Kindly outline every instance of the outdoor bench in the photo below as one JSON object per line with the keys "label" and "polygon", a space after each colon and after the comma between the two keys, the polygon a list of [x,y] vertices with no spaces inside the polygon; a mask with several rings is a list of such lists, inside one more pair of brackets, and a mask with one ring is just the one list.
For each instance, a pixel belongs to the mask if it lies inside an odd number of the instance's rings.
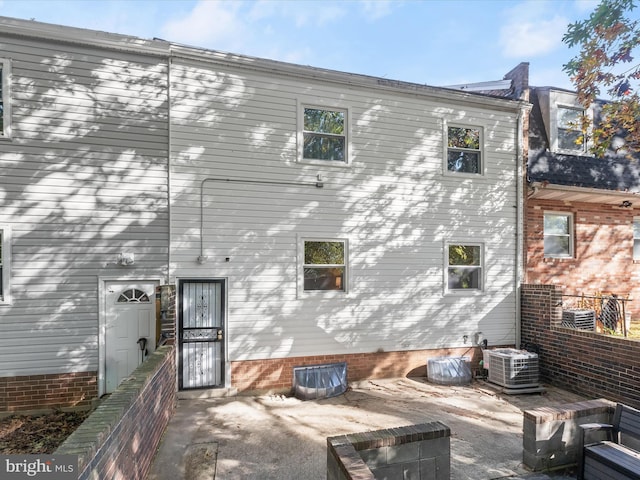
{"label": "outdoor bench", "polygon": [[[640,453],[637,449],[640,444],[640,410],[621,404],[617,404],[613,418],[612,424],[606,424],[594,423],[581,425],[578,470],[578,480],[615,480],[640,479]],[[598,431],[607,433],[607,440],[603,440],[593,443],[586,443],[589,433]],[[631,446],[635,441],[636,449]]]}

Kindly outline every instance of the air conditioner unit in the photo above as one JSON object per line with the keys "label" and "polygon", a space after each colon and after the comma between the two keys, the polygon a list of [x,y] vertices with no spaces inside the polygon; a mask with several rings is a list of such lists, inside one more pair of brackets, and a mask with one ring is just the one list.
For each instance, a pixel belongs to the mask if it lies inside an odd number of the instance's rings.
{"label": "air conditioner unit", "polygon": [[539,378],[538,355],[524,350],[519,350],[507,348],[503,349],[486,350],[483,352],[488,358],[489,362],[484,362],[486,369],[488,364],[488,380],[493,383],[497,384],[509,389],[513,389],[539,387]]}
{"label": "air conditioner unit", "polygon": [[573,309],[569,310],[563,310],[562,317],[562,326],[585,330],[595,331],[596,325],[596,320],[595,311],[590,309]]}

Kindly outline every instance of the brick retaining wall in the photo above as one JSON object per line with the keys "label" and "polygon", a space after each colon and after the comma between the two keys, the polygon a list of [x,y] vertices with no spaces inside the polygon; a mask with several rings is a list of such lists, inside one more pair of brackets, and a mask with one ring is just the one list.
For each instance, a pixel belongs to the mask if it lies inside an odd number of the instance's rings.
{"label": "brick retaining wall", "polygon": [[592,398],[598,397],[640,408],[640,341],[593,332],[561,327],[562,310],[561,305],[562,298],[560,288],[552,285],[532,285],[528,284],[521,287],[521,334],[523,343],[536,345],[539,350],[539,365],[541,377],[547,382]]}
{"label": "brick retaining wall", "polygon": [[159,348],[153,353],[109,396],[102,401],[96,409],[75,432],[71,434],[55,453],[60,454],[71,454],[79,456],[78,468],[79,480],[89,479],[93,480],[112,479],[141,480],[145,479],[164,431],[174,411],[176,398],[175,385],[175,346],[166,345]]}
{"label": "brick retaining wall", "polygon": [[24,376],[0,377],[0,412],[38,413],[55,409],[89,409],[93,400],[97,395],[97,372],[75,372],[71,373],[48,374]]}
{"label": "brick retaining wall", "polygon": [[427,423],[333,437],[327,438],[327,480],[374,480],[378,478],[409,478],[423,480],[442,480],[450,478],[450,428],[440,422]]}

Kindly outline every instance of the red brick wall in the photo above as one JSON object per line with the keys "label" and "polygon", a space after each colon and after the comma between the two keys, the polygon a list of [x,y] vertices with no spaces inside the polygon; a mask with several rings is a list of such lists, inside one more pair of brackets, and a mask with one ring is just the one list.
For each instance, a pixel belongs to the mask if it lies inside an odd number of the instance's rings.
{"label": "red brick wall", "polygon": [[79,428],[73,432],[57,450],[56,454],[74,454],[79,456],[78,463],[79,480],[98,479],[112,479],[145,480],[165,429],[174,411],[176,401],[175,380],[176,376],[175,363],[175,346],[165,345],[154,352],[108,397],[104,399]]}
{"label": "red brick wall", "polygon": [[92,400],[97,397],[97,372],[77,372],[69,373],[8,377],[0,377],[0,412],[16,412],[39,411],[67,408],[90,408]]}
{"label": "red brick wall", "polygon": [[291,389],[293,385],[293,367],[342,362],[347,362],[348,382],[367,379],[401,377],[408,376],[427,376],[426,367],[428,358],[440,356],[469,356],[475,368],[482,357],[479,348],[470,347],[468,348],[371,353],[296,357],[291,358],[242,361],[235,361],[231,363],[231,378],[232,386],[240,391],[269,390],[277,390],[281,391]]}
{"label": "red brick wall", "polygon": [[534,285],[524,284],[521,290],[521,331],[523,343],[536,345],[539,350],[539,365],[542,378],[548,382],[578,393],[594,398],[603,397],[612,401],[619,401],[640,409],[640,341],[566,328],[560,326],[562,310],[559,304],[561,293],[558,287],[551,285]]}
{"label": "red brick wall", "polygon": [[[527,201],[525,228],[526,242],[526,259],[525,282],[532,284],[550,284],[559,286],[566,295],[592,295],[596,293],[613,293],[623,297],[629,295],[633,301],[628,303],[628,310],[635,318],[640,317],[640,262],[633,261],[633,209],[599,204],[575,203],[560,204],[557,202],[532,199]],[[543,245],[543,215],[544,211],[560,211],[574,214],[574,244],[575,258],[565,259],[544,258]]]}

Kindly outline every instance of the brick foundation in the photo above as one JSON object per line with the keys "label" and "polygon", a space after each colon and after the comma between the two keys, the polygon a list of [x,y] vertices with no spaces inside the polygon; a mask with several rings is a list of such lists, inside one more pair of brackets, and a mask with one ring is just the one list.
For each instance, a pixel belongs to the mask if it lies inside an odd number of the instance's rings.
{"label": "brick foundation", "polygon": [[539,365],[541,377],[550,383],[592,398],[598,397],[640,408],[640,341],[586,331],[561,327],[562,310],[560,302],[562,298],[560,288],[552,285],[523,285],[521,291],[521,326],[522,343],[537,346],[539,353]]}
{"label": "brick foundation", "polygon": [[411,376],[427,376],[426,367],[428,358],[439,356],[470,356],[472,368],[476,368],[482,356],[479,348],[474,347],[467,348],[367,353],[346,355],[326,355],[231,362],[231,377],[232,387],[242,392],[269,390],[280,391],[291,390],[293,383],[293,368],[299,366],[347,362],[347,382],[367,379],[400,377]]}
{"label": "brick foundation", "polygon": [[40,412],[55,409],[89,409],[92,402],[97,396],[97,372],[76,372],[68,373],[7,377],[0,377],[0,412]]}

